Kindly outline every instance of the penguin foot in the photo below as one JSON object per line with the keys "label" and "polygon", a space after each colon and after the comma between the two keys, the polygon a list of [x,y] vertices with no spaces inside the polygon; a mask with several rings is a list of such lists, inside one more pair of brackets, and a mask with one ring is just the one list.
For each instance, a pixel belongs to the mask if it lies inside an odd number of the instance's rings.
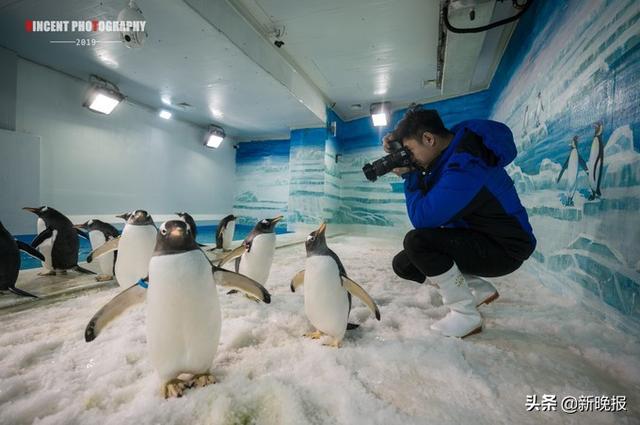
{"label": "penguin foot", "polygon": [[111,275],[100,274],[95,277],[95,279],[96,281],[101,282],[109,281],[113,279],[113,276]]}
{"label": "penguin foot", "polygon": [[165,399],[172,397],[178,398],[183,396],[184,391],[187,387],[187,384],[183,381],[177,378],[171,380],[162,386],[161,390],[163,395]]}
{"label": "penguin foot", "polygon": [[333,339],[333,341],[327,343],[323,343],[324,346],[327,346],[335,348],[340,348],[341,346],[341,340],[335,339]]}
{"label": "penguin foot", "polygon": [[308,332],[302,335],[305,337],[313,339],[317,339],[321,338],[324,334],[321,331],[317,330],[313,332]]}
{"label": "penguin foot", "polygon": [[39,271],[38,276],[55,276],[56,274],[57,273],[53,270],[50,270],[46,272],[40,272]]}
{"label": "penguin foot", "polygon": [[211,384],[215,384],[216,383],[215,379],[212,374],[207,373],[203,373],[205,374],[200,374],[194,375],[194,376],[190,382],[191,386],[194,386],[199,388],[204,387]]}
{"label": "penguin foot", "polygon": [[60,270],[58,273],[61,275],[67,275],[67,270]]}

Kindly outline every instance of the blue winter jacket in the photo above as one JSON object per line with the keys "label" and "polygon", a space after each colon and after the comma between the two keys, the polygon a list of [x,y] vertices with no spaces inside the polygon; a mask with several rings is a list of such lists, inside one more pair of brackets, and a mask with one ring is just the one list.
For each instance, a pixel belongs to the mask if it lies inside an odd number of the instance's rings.
{"label": "blue winter jacket", "polygon": [[534,251],[536,243],[526,212],[519,199],[512,180],[503,168],[515,158],[517,153],[512,134],[507,126],[498,122],[486,120],[468,120],[451,128],[454,136],[450,144],[427,170],[410,172],[403,175],[407,210],[410,220],[416,229],[442,227],[468,228],[484,234],[504,247],[511,257],[524,261]]}

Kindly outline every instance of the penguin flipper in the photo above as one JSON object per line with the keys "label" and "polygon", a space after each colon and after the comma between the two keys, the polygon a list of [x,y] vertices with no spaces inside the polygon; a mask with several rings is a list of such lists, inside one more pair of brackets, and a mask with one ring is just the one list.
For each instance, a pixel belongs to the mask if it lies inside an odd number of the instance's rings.
{"label": "penguin flipper", "polygon": [[26,291],[24,291],[14,286],[8,288],[9,291],[17,295],[29,297],[38,298],[38,296],[32,294]]}
{"label": "penguin flipper", "polygon": [[270,293],[259,283],[241,274],[218,268],[214,268],[213,272],[217,282],[222,286],[236,289],[245,293],[252,297],[269,304],[271,301]]}
{"label": "penguin flipper", "polygon": [[584,171],[588,173],[589,173],[588,167],[586,163],[582,157],[578,154],[578,156],[579,164]]}
{"label": "penguin flipper", "polygon": [[301,286],[304,282],[304,275],[305,271],[304,269],[300,271],[292,278],[290,285],[291,292],[295,292],[298,287]]}
{"label": "penguin flipper", "polygon": [[117,249],[120,238],[111,239],[102,245],[91,252],[87,258],[87,262],[90,263],[95,259],[109,252],[113,251]]}
{"label": "penguin flipper", "polygon": [[90,342],[94,340],[104,328],[113,320],[131,306],[143,302],[146,296],[146,290],[137,283],[117,295],[106,304],[92,317],[85,330],[85,341]]}
{"label": "penguin flipper", "polygon": [[233,259],[242,255],[246,250],[246,246],[243,244],[233,250],[225,256],[218,262],[217,266],[220,267]]}
{"label": "penguin flipper", "polygon": [[347,323],[347,330],[352,330],[356,329],[361,325],[357,324],[351,323]]}
{"label": "penguin flipper", "polygon": [[50,228],[48,227],[40,233],[32,240],[31,245],[34,248],[36,248],[44,241],[52,236],[53,232],[54,231]]}
{"label": "penguin flipper", "polygon": [[342,277],[341,275],[343,287],[350,293],[357,297],[366,304],[373,313],[374,313],[377,320],[380,320],[380,313],[378,308],[374,300],[370,296],[362,287],[352,280],[347,277],[343,275]]}
{"label": "penguin flipper", "polygon": [[44,256],[38,251],[30,245],[25,243],[21,241],[16,240],[17,245],[19,249],[23,251],[29,255],[40,260],[41,261],[45,261]]}

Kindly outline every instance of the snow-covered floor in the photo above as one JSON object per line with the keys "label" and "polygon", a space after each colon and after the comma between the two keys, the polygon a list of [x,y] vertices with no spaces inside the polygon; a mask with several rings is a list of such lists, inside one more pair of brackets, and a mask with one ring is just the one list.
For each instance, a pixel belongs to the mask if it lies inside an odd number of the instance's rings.
{"label": "snow-covered floor", "polygon": [[[304,265],[304,247],[299,245],[278,249],[267,288],[272,292],[272,305],[256,304],[239,295],[221,295],[223,316],[221,344],[212,368],[218,384],[188,391],[183,398],[164,401],[159,392],[159,382],[146,357],[144,305],[128,311],[91,343],[84,343],[83,332],[88,319],[119,290],[115,288],[99,290],[17,312],[0,312],[0,424],[358,424],[528,424],[551,423],[583,424],[640,423],[640,338],[612,326],[571,298],[558,296],[540,284],[533,267],[527,266],[507,277],[494,280],[502,296],[491,305],[481,307],[486,329],[480,334],[462,340],[439,337],[428,326],[446,313],[435,288],[407,282],[394,276],[389,263],[401,244],[395,241],[341,235],[327,242],[343,261],[351,278],[363,285],[381,307],[382,322],[373,320],[365,306],[356,300],[351,317],[364,325],[349,333],[340,350],[300,336],[310,328],[303,311],[303,294],[291,294],[288,280]],[[559,402],[564,395],[627,395],[628,414],[597,413],[527,412],[525,405],[528,394],[557,394]]]}

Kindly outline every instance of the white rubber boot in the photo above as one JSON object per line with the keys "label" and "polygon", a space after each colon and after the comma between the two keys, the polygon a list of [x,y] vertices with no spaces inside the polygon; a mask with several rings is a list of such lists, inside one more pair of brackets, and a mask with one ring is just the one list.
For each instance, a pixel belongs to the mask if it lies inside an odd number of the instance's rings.
{"label": "white rubber boot", "polygon": [[482,329],[482,319],[476,307],[475,299],[471,293],[462,274],[454,263],[453,267],[449,270],[441,275],[429,277],[429,279],[440,287],[440,291],[444,305],[450,308],[449,313],[442,319],[431,325],[431,329],[437,331],[443,335],[462,338],[466,336],[480,332]]}
{"label": "white rubber boot", "polygon": [[497,289],[488,281],[478,276],[467,274],[463,274],[464,277],[471,292],[475,299],[476,305],[477,306],[484,304],[488,304],[496,300],[499,296]]}

